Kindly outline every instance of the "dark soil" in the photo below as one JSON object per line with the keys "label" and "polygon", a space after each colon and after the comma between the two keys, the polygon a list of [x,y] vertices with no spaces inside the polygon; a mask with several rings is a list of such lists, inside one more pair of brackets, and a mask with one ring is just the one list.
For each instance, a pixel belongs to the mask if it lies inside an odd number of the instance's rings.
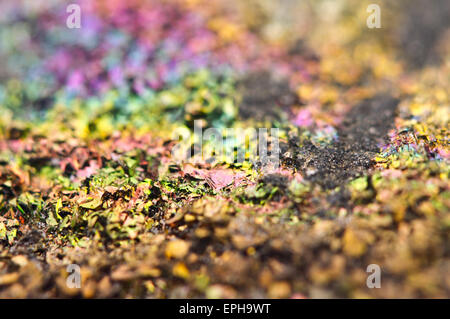
{"label": "dark soil", "polygon": [[379,150],[379,145],[383,142],[394,123],[395,113],[398,101],[390,96],[379,96],[370,100],[366,100],[352,109],[347,116],[338,130],[338,141],[329,146],[321,148],[309,142],[302,146],[296,145],[291,142],[291,147],[293,156],[287,163],[300,170],[307,179],[318,184],[327,189],[331,189],[346,183],[350,179],[359,176],[373,165],[372,159]]}
{"label": "dark soil", "polygon": [[414,0],[407,3],[404,7],[404,21],[399,21],[396,34],[400,46],[406,59],[411,67],[415,68],[419,68],[425,65],[439,62],[439,55],[436,46],[444,33],[450,26],[450,1],[446,0]]}
{"label": "dark soil", "polygon": [[254,119],[258,121],[269,120],[275,120],[280,119],[282,109],[295,103],[297,96],[290,90],[289,83],[283,79],[277,79],[269,71],[258,72],[252,73],[241,80],[238,85],[242,95],[242,100],[239,109],[239,114],[242,119]]}

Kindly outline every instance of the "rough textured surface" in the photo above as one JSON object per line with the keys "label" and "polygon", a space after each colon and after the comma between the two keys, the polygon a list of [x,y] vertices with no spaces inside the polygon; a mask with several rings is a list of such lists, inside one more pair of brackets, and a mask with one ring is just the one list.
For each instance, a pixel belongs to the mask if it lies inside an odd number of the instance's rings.
{"label": "rough textured surface", "polygon": [[373,159],[382,144],[386,143],[389,130],[393,128],[396,108],[399,101],[387,96],[379,96],[370,100],[364,101],[352,108],[345,117],[337,132],[338,140],[330,145],[319,147],[310,142],[302,146],[294,145],[289,151],[293,152],[291,164],[298,168],[307,179],[329,189],[343,185],[351,179],[361,175],[375,164]]}
{"label": "rough textured surface", "polygon": [[[1,1],[0,9],[0,297],[31,298],[449,298],[450,294],[450,142],[449,125],[450,49],[446,1],[380,1],[383,29],[365,28],[368,0],[313,0],[291,1],[253,0],[115,0],[79,0],[83,13],[83,28],[68,30],[64,22],[66,1]],[[253,155],[258,141],[239,139],[256,128],[279,128],[279,136],[268,145],[271,152],[279,141],[282,157],[280,167]],[[366,283],[370,263],[381,266],[381,289],[369,289]],[[68,265],[80,266],[81,288],[70,288]],[[225,139],[204,138],[200,145],[198,129],[215,128]],[[236,154],[245,154],[243,161],[236,161]]]}

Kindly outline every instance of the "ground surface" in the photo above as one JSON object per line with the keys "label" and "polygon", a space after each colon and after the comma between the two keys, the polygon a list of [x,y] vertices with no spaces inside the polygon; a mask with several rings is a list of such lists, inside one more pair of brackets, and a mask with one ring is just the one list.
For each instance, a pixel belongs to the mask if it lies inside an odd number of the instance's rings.
{"label": "ground surface", "polygon": [[[0,297],[169,298],[203,297],[212,298],[367,298],[450,297],[450,205],[449,168],[450,6],[448,1],[381,1],[382,29],[366,28],[368,1],[176,1],[99,1],[79,1],[83,18],[82,29],[67,29],[64,1],[36,6],[24,1],[1,1],[0,10],[0,68]],[[253,155],[260,139],[239,139],[259,128],[278,128],[280,135],[268,140],[269,160]],[[381,289],[368,289],[366,267],[376,263],[382,268]],[[205,139],[202,146],[193,134],[199,128],[216,128],[225,140]],[[69,264],[81,267],[81,289],[67,286]],[[280,166],[273,165],[278,144]]]}

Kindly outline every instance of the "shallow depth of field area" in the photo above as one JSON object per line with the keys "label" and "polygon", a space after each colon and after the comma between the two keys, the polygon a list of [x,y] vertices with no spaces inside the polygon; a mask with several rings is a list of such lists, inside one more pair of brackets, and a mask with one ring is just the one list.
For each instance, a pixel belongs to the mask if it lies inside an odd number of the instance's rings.
{"label": "shallow depth of field area", "polygon": [[[450,149],[449,145],[450,85],[450,0],[377,1],[381,9],[381,28],[367,28],[369,1],[345,0],[244,0],[80,0],[81,29],[66,27],[68,1],[1,0],[0,13],[0,298],[35,298],[419,298],[450,298]],[[235,136],[263,128],[279,130],[277,138],[268,140],[269,160],[251,154],[259,141]],[[368,288],[366,267],[373,263],[381,267],[381,288]],[[69,287],[67,265],[80,266],[81,288]],[[195,132],[212,128],[222,134],[220,154],[215,138],[196,139]]]}

